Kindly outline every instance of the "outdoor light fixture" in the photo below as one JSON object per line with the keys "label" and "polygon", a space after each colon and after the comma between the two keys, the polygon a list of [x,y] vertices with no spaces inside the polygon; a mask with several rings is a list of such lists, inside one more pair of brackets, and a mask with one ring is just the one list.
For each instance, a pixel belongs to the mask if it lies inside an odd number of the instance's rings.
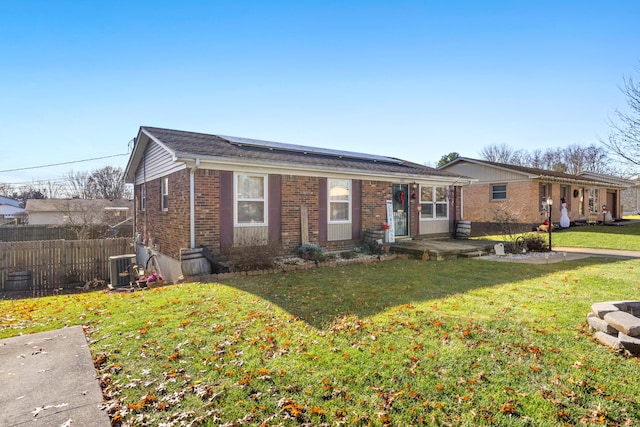
{"label": "outdoor light fixture", "polygon": [[551,197],[548,197],[546,201],[548,208],[548,224],[549,246],[549,250],[551,253],[552,249],[552,230],[553,226],[552,221],[552,209],[553,201]]}

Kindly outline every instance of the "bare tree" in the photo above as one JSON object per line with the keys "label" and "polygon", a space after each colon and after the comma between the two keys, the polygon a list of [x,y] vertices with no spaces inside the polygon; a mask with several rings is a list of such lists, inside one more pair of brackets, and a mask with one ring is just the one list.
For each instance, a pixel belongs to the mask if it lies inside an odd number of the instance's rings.
{"label": "bare tree", "polygon": [[94,200],[70,199],[63,199],[56,202],[56,206],[62,223],[72,229],[78,240],[82,240],[90,238],[94,227],[104,225],[105,221],[104,219],[105,212],[102,205],[96,204]]}
{"label": "bare tree", "polygon": [[488,161],[516,165],[522,164],[526,152],[522,150],[516,150],[506,144],[494,144],[483,147],[480,153],[481,158]]}
{"label": "bare tree", "polygon": [[108,200],[120,199],[124,198],[126,194],[126,189],[124,179],[124,172],[122,168],[115,168],[111,166],[106,166],[93,172],[89,178],[93,192],[97,198],[110,199]]}
{"label": "bare tree", "polygon": [[66,190],[68,198],[81,199],[88,199],[93,198],[92,186],[89,177],[90,177],[89,173],[85,171],[75,172],[72,170],[66,174]]}
{"label": "bare tree", "polygon": [[583,146],[574,144],[564,148],[549,148],[545,150],[537,149],[530,152],[519,150],[514,150],[507,146],[486,146],[481,153],[486,160],[566,173],[574,175],[584,171],[615,175],[622,175],[616,170],[615,163],[608,158],[606,149],[595,145]]}
{"label": "bare tree", "polygon": [[[640,166],[640,82],[633,79],[633,77],[624,78],[624,84],[621,90],[627,98],[628,113],[620,110],[616,109],[615,114],[618,120],[611,120],[610,124],[612,131],[607,139],[601,141],[613,155],[621,159],[636,169]],[[636,69],[640,73],[640,66]]]}
{"label": "bare tree", "polygon": [[7,183],[0,183],[0,196],[9,197],[13,196],[14,190],[14,189],[12,185]]}
{"label": "bare tree", "polygon": [[535,149],[530,153],[528,153],[525,157],[525,165],[535,168],[543,168],[543,153],[541,149]]}
{"label": "bare tree", "polygon": [[46,192],[40,187],[34,183],[32,184],[27,184],[23,185],[16,191],[10,197],[14,199],[20,201],[20,207],[24,208],[28,199],[47,199]]}
{"label": "bare tree", "polygon": [[564,161],[564,154],[563,149],[559,148],[550,148],[543,152],[542,159],[543,169],[550,170],[557,172],[566,172],[567,167]]}
{"label": "bare tree", "polygon": [[41,183],[41,187],[43,192],[46,196],[46,198],[57,198],[61,197],[64,192],[64,185],[59,182],[53,181],[47,181]]}
{"label": "bare tree", "polygon": [[582,152],[583,160],[582,171],[588,171],[597,173],[617,175],[615,165],[608,156],[606,150],[602,147],[597,146],[592,144],[592,145],[583,148]]}

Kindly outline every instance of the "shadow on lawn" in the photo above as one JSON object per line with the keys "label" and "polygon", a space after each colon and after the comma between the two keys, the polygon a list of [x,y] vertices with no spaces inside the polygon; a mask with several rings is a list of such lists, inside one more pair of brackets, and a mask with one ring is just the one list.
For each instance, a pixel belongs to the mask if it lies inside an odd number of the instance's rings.
{"label": "shadow on lawn", "polygon": [[608,263],[620,262],[620,259],[591,257],[583,259],[552,264],[537,265],[489,262],[474,260],[460,260],[433,262],[413,260],[397,260],[371,264],[341,266],[262,276],[252,276],[225,281],[225,284],[256,295],[277,305],[288,312],[317,328],[322,328],[336,319],[351,315],[362,318],[375,315],[391,307],[437,299],[478,289],[539,277],[560,271]]}

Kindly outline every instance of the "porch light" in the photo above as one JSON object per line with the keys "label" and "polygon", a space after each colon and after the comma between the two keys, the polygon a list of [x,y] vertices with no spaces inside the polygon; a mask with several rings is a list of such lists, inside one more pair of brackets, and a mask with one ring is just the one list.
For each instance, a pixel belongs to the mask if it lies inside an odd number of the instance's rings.
{"label": "porch light", "polygon": [[553,226],[552,221],[552,209],[553,201],[551,197],[548,197],[546,201],[548,208],[548,226],[549,246],[549,250],[551,253],[552,249],[552,230]]}

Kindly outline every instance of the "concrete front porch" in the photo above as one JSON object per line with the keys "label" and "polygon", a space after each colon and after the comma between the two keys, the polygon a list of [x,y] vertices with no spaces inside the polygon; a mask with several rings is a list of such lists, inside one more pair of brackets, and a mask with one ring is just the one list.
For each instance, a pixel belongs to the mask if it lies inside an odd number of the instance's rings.
{"label": "concrete front porch", "polygon": [[399,239],[390,245],[390,251],[395,253],[407,255],[412,258],[418,259],[439,261],[451,259],[475,257],[486,255],[494,251],[494,246],[496,242],[485,240],[476,240],[445,238],[426,238],[422,239]]}

